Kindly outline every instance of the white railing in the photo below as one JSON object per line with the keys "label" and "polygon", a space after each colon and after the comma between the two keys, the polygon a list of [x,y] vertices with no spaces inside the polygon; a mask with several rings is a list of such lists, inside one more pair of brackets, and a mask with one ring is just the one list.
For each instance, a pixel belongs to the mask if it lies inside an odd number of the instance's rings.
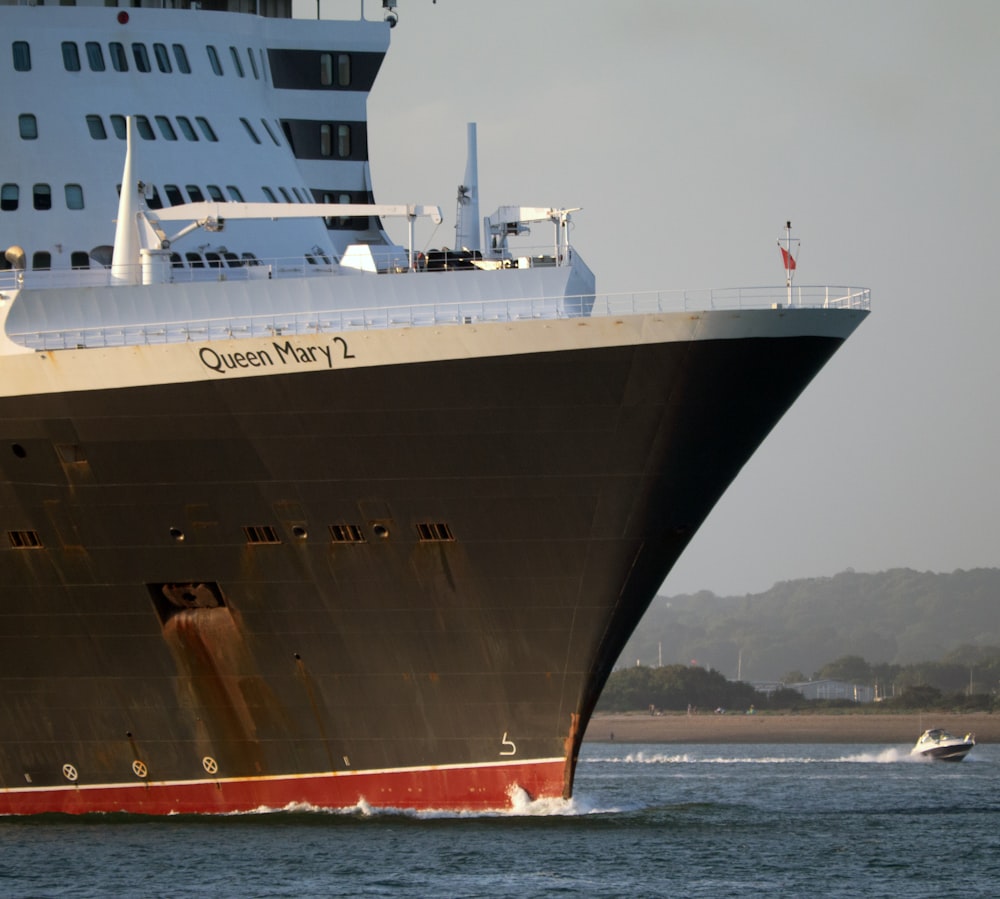
{"label": "white railing", "polygon": [[13,341],[36,350],[208,341],[330,333],[386,328],[478,324],[543,319],[615,316],[695,311],[816,308],[835,309],[870,309],[870,291],[865,288],[831,287],[794,287],[792,307],[787,306],[788,291],[783,287],[763,287],[634,293],[592,296],[568,296],[374,307],[288,314],[273,314],[86,328],[73,328],[26,332],[8,331],[8,335]]}

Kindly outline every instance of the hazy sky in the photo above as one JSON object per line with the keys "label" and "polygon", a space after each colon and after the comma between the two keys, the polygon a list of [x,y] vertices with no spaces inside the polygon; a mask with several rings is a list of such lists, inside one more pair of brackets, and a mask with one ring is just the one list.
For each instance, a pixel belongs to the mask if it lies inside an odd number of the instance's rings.
{"label": "hazy sky", "polygon": [[[873,313],[800,398],[724,496],[660,591],[758,592],[781,580],[903,566],[936,571],[1000,565],[1000,351],[1000,99],[1000,3],[908,0],[804,2],[733,0],[399,0],[399,26],[369,104],[370,153],[377,201],[439,203],[447,216],[432,245],[452,244],[456,188],[464,176],[466,122],[478,122],[481,213],[503,204],[581,206],[572,240],[596,274],[598,292],[782,284],[784,273],[775,242],[788,218],[802,241],[796,284],[864,285],[872,289]],[[359,0],[326,0],[330,10],[357,16]],[[368,3],[367,15],[380,18],[379,3]]]}

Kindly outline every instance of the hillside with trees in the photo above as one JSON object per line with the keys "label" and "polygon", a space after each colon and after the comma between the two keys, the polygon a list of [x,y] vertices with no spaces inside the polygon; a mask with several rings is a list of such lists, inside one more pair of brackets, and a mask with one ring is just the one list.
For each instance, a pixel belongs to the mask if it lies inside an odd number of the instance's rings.
{"label": "hillside with trees", "polygon": [[[679,664],[718,671],[727,679],[749,682],[806,680],[815,676],[839,677],[829,666],[851,658],[870,669],[868,675],[887,684],[886,678],[907,671],[903,687],[924,677],[924,683],[940,682],[946,668],[947,678],[977,693],[989,678],[988,667],[1000,644],[1000,569],[959,570],[946,574],[895,569],[870,575],[847,571],[831,577],[779,582],[766,592],[738,597],[721,597],[707,591],[670,597],[657,596],[619,658],[618,668]],[[919,666],[930,666],[921,675]]]}

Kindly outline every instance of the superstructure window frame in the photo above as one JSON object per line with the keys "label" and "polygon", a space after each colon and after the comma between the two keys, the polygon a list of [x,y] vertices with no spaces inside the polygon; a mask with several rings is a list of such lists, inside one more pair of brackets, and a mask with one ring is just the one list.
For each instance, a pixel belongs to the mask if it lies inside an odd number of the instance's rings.
{"label": "superstructure window frame", "polygon": [[18,118],[19,134],[22,140],[36,140],[38,137],[38,127],[36,115],[29,113],[21,113]]}
{"label": "superstructure window frame", "polygon": [[34,209],[40,211],[48,211],[52,209],[52,189],[50,184],[42,182],[38,182],[33,185],[32,190],[32,201]]}
{"label": "superstructure window frame", "polygon": [[65,200],[67,209],[72,210],[82,210],[84,207],[84,197],[82,185],[74,183],[66,183],[64,187]]}
{"label": "superstructure window frame", "polygon": [[191,74],[191,68],[186,51],[183,45],[175,42],[172,46],[174,57],[177,64],[178,71],[184,74]]}
{"label": "superstructure window frame", "polygon": [[106,71],[106,64],[102,45],[96,41],[87,41],[85,47],[88,63],[90,70],[96,72],[102,72]]}
{"label": "superstructure window frame", "polygon": [[107,140],[108,136],[102,117],[97,114],[87,114],[85,118],[89,133],[91,138],[95,140]]}
{"label": "superstructure window frame", "polygon": [[12,61],[14,70],[20,72],[31,71],[31,59],[30,44],[26,41],[12,41]]}
{"label": "superstructure window frame", "polygon": [[19,197],[20,189],[18,184],[14,183],[5,183],[0,186],[0,211],[16,211],[19,206]]}
{"label": "superstructure window frame", "polygon": [[61,47],[64,69],[69,72],[77,72],[81,71],[81,60],[78,45],[73,41],[62,41]]}
{"label": "superstructure window frame", "polygon": [[214,45],[209,44],[205,46],[210,65],[214,74],[220,77],[224,75],[224,72],[218,52]]}
{"label": "superstructure window frame", "polygon": [[165,44],[159,42],[153,43],[153,53],[156,60],[158,69],[161,73],[168,74],[172,74],[172,65],[169,52]]}
{"label": "superstructure window frame", "polygon": [[238,77],[245,78],[245,71],[241,60],[240,59],[239,52],[235,46],[230,46],[231,55]]}
{"label": "superstructure window frame", "polygon": [[127,55],[123,43],[116,41],[111,41],[108,46],[109,55],[114,71],[119,72],[128,72],[129,68]]}

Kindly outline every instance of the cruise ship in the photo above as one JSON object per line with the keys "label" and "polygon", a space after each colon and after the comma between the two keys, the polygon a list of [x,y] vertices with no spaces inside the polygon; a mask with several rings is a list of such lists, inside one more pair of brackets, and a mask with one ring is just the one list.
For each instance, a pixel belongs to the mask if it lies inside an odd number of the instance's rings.
{"label": "cruise ship", "polygon": [[622,647],[687,543],[754,450],[871,308],[867,288],[791,287],[603,296],[568,237],[577,209],[509,205],[480,217],[473,127],[468,130],[469,167],[438,248],[417,243],[446,213],[418,196],[382,203],[368,157],[366,104],[398,19],[395,0],[359,4],[356,19],[294,19],[290,0],[0,2],[0,473],[0,813],[222,813],[295,808],[503,809],[524,801],[569,796],[585,727]]}

